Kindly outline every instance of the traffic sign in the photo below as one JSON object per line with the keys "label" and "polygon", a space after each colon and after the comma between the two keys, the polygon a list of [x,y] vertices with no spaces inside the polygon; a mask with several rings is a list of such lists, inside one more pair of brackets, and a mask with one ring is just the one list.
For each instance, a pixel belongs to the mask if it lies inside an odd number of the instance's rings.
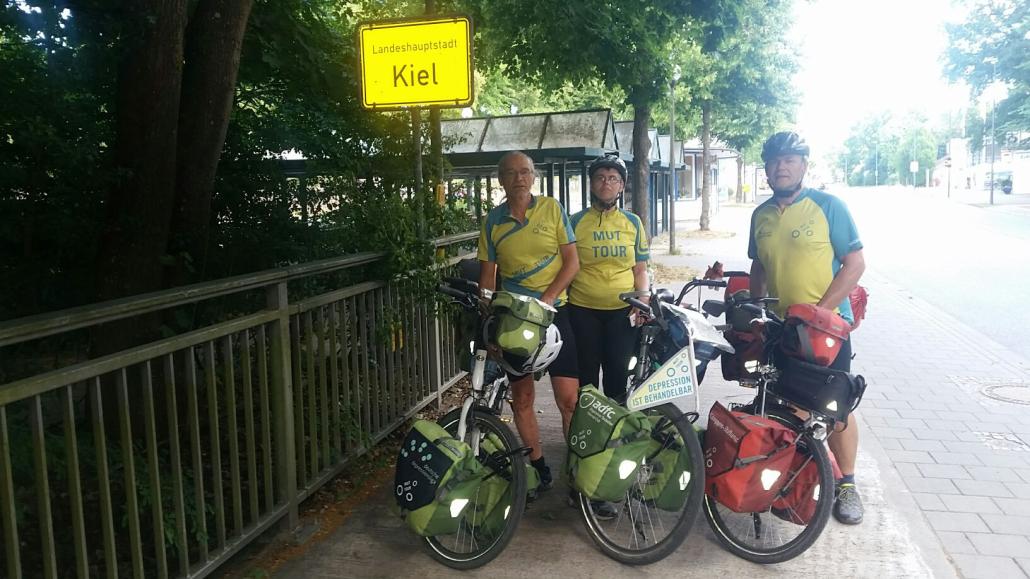
{"label": "traffic sign", "polygon": [[443,107],[467,107],[473,102],[472,23],[468,16],[438,17],[359,23],[358,36],[361,76],[362,107],[374,110],[388,110],[406,107],[436,106]]}

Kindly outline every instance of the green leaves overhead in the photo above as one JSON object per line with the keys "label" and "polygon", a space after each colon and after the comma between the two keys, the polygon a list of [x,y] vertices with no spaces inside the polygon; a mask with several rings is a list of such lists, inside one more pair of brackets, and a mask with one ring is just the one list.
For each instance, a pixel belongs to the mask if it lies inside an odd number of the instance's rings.
{"label": "green leaves overhead", "polygon": [[1030,61],[1026,58],[1030,51],[1030,4],[1020,0],[970,0],[970,11],[964,20],[947,26],[950,47],[944,55],[944,71],[952,81],[963,80],[970,85],[975,95],[982,95],[989,85],[996,81],[1006,84],[1008,88],[1008,102],[998,108],[998,125],[1011,131],[1026,130],[1030,125]]}

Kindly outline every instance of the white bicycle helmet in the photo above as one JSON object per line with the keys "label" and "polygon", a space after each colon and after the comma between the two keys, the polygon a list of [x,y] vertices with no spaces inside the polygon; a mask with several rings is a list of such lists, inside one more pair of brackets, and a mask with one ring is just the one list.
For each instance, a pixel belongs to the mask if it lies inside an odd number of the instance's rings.
{"label": "white bicycle helmet", "polygon": [[529,356],[520,355],[497,348],[500,354],[497,358],[498,362],[505,371],[512,375],[523,376],[543,371],[556,359],[561,350],[563,343],[559,329],[552,323],[546,329],[535,352]]}

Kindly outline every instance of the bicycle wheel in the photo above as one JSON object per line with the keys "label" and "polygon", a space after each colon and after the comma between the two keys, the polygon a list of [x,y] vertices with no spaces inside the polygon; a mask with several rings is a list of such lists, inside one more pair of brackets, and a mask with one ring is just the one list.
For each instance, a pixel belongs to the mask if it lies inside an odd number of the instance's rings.
{"label": "bicycle wheel", "polygon": [[652,437],[656,445],[637,469],[637,479],[625,493],[623,500],[612,503],[618,513],[614,519],[604,520],[598,517],[590,501],[579,494],[579,507],[590,537],[606,555],[624,564],[641,565],[657,562],[679,547],[690,531],[700,512],[704,489],[704,466],[701,446],[692,425],[674,404],[665,404],[642,411],[653,421]]}
{"label": "bicycle wheel", "polygon": [[[457,569],[473,569],[486,564],[496,557],[509,543],[522,517],[526,502],[527,480],[525,459],[513,434],[506,424],[485,408],[475,407],[470,412],[465,440],[470,445],[477,437],[479,444],[479,459],[491,474],[465,507],[462,523],[454,534],[425,537],[424,544],[432,557],[446,566]],[[437,421],[446,431],[456,434],[461,412],[459,407]]]}
{"label": "bicycle wheel", "polygon": [[[832,506],[834,482],[829,457],[824,443],[815,439],[808,433],[799,434],[796,444],[800,467],[791,471],[798,472],[813,462],[818,473],[818,482],[813,494],[816,505],[809,518],[789,508],[780,510],[775,508],[759,513],[739,513],[732,511],[706,495],[704,501],[706,517],[718,540],[735,555],[750,561],[763,564],[779,563],[793,558],[804,552],[818,539],[828,520]],[[802,421],[786,408],[776,407],[767,411],[767,417],[784,424],[798,432],[802,427]],[[780,494],[785,497],[797,477],[793,477]]]}

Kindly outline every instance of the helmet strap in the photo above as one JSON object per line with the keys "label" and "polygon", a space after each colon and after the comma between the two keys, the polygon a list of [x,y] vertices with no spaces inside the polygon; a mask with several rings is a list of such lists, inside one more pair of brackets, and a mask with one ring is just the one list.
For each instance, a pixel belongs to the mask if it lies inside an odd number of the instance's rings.
{"label": "helmet strap", "polygon": [[605,202],[598,197],[592,192],[590,193],[592,205],[602,211],[607,211],[615,207],[623,194],[621,190],[611,201]]}

